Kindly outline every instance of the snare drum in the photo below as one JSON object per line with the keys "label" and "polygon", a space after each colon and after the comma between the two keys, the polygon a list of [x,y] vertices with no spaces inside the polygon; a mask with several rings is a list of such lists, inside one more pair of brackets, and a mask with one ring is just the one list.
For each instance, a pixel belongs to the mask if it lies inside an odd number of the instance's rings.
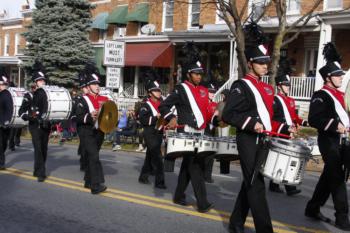
{"label": "snare drum", "polygon": [[271,146],[265,163],[260,172],[266,177],[272,179],[275,183],[293,185],[299,185],[302,181],[304,172],[307,161],[311,155],[311,151],[309,147],[303,141],[297,140],[289,140],[277,138],[273,138],[271,141]]}
{"label": "snare drum", "polygon": [[218,148],[218,143],[216,139],[216,138],[208,136],[202,135],[204,136],[198,137],[197,151],[196,155],[201,157],[205,156],[209,156],[214,154],[217,152]]}
{"label": "snare drum", "polygon": [[220,137],[216,140],[218,140],[218,149],[215,155],[215,158],[218,160],[230,160],[228,161],[238,160],[238,152],[236,140],[236,139],[235,135],[234,137]]}
{"label": "snare drum", "polygon": [[14,128],[18,127],[22,127],[28,124],[28,122],[23,120],[19,115],[18,112],[21,106],[23,101],[23,97],[26,92],[27,91],[23,88],[17,88],[11,87],[7,90],[11,93],[13,109],[9,116],[12,118],[9,121],[9,125],[7,126]]}
{"label": "snare drum", "polygon": [[195,139],[193,135],[190,135],[182,133],[169,133],[167,136],[167,150],[166,157],[170,159],[175,159],[179,157],[183,156],[187,153],[194,153],[195,149],[196,137]]}
{"label": "snare drum", "polygon": [[54,86],[44,86],[42,89],[45,91],[47,100],[47,108],[44,112],[46,113],[42,115],[43,120],[65,120],[69,118],[72,108],[72,100],[70,94],[68,90],[62,87]]}

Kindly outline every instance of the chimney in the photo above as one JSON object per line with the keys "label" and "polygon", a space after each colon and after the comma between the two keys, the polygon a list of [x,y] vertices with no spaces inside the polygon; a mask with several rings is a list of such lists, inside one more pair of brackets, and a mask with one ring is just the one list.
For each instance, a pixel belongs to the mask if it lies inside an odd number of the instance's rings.
{"label": "chimney", "polygon": [[30,5],[29,0],[25,0],[21,8],[23,9],[21,10],[26,10],[30,9]]}
{"label": "chimney", "polygon": [[7,11],[5,10],[0,10],[0,19],[3,19],[7,17]]}

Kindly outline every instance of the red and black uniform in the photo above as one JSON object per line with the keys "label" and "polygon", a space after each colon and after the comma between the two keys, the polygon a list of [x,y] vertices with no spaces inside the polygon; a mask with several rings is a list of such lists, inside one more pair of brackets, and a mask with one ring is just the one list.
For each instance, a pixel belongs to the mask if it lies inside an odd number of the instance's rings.
{"label": "red and black uniform", "polygon": [[139,111],[139,119],[142,126],[144,130],[143,131],[144,138],[147,148],[145,160],[140,174],[139,181],[143,183],[148,183],[148,177],[154,168],[155,174],[155,186],[158,187],[164,186],[164,167],[163,160],[161,152],[161,147],[163,135],[162,129],[156,129],[156,124],[158,119],[157,114],[159,114],[159,106],[161,103],[161,101],[154,101],[149,97],[142,105]]}
{"label": "red and black uniform", "polygon": [[[174,92],[169,95],[161,104],[159,108],[161,115],[168,121],[175,117],[171,108],[175,105],[177,112],[177,120],[178,124],[188,126],[184,129],[178,129],[178,132],[192,133],[196,134],[197,133],[204,132],[204,130],[207,125],[209,101],[207,88],[201,86],[197,86],[187,81],[183,83],[175,86]],[[177,186],[174,197],[174,201],[178,203],[185,203],[185,191],[190,181],[191,181],[197,202],[198,209],[199,211],[207,209],[212,205],[208,202],[202,167],[203,160],[193,154],[193,156],[184,156],[180,170]],[[192,132],[187,132],[188,128]]]}
{"label": "red and black uniform", "polygon": [[305,216],[315,216],[320,213],[320,207],[324,206],[330,195],[332,195],[335,210],[336,224],[348,224],[348,201],[346,185],[344,179],[345,175],[342,158],[342,154],[340,152],[340,135],[337,131],[339,123],[342,123],[345,127],[349,127],[349,121],[348,116],[345,110],[344,93],[336,89],[325,86],[322,89],[314,93],[311,99],[308,121],[310,125],[318,130],[318,145],[325,165],[322,172],[311,199],[308,203],[305,212]]}
{"label": "red and black uniform", "polygon": [[282,133],[288,133],[288,126],[280,123],[273,120],[273,108],[274,92],[273,87],[259,80],[258,78],[248,74],[244,78],[234,82],[230,90],[222,116],[223,120],[227,123],[237,128],[237,133],[236,137],[242,172],[244,180],[242,184],[241,189],[237,198],[235,206],[230,219],[230,229],[243,229],[250,208],[253,217],[256,231],[266,233],[273,232],[269,210],[265,194],[265,186],[263,176],[259,173],[252,183],[253,174],[256,169],[256,162],[260,152],[261,146],[259,142],[262,137],[254,131],[255,124],[259,122],[264,125],[265,129],[271,131],[278,131]]}
{"label": "red and black uniform", "polygon": [[98,126],[91,116],[91,112],[96,111],[98,112],[100,108],[104,102],[108,101],[108,97],[97,95],[88,94],[83,96],[77,104],[76,109],[76,119],[79,130],[79,134],[83,136],[80,137],[85,148],[85,154],[87,157],[87,161],[88,163],[85,169],[85,174],[84,178],[86,187],[91,186],[91,190],[95,189],[105,181],[103,172],[102,165],[99,158],[99,152],[103,142],[104,138],[104,133],[98,129]]}

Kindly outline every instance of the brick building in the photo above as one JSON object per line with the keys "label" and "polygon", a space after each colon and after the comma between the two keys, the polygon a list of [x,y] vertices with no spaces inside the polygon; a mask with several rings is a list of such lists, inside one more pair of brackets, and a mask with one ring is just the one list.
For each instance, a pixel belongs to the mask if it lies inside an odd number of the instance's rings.
{"label": "brick building", "polygon": [[[156,67],[161,77],[162,88],[167,89],[174,83],[173,75],[184,56],[181,52],[181,48],[185,41],[195,41],[200,48],[203,59],[203,65],[206,71],[205,79],[221,84],[234,75],[234,42],[226,25],[220,18],[214,4],[205,4],[203,0],[189,0],[188,4],[183,1],[169,0],[165,1],[159,0],[90,0],[96,7],[92,12],[93,16],[92,31],[89,38],[95,50],[95,59],[101,73],[105,75],[105,68],[102,63],[104,39],[126,41],[126,67],[124,68],[122,84],[120,91],[126,95],[136,97],[144,94],[142,74],[151,67]],[[317,76],[316,70],[324,63],[321,52],[323,44],[331,40],[335,42],[343,57],[344,68],[349,69],[350,65],[350,49],[346,44],[346,39],[350,32],[350,12],[337,10],[349,8],[350,0],[325,0],[316,11],[322,12],[319,17],[313,18],[303,30],[299,37],[285,48],[282,53],[292,59],[295,70],[295,76]],[[31,19],[31,9],[24,5],[22,9],[22,17],[13,19],[6,18],[0,19],[0,65],[6,67],[13,80],[19,85],[24,86],[23,71],[18,67],[22,59],[21,52],[26,43],[20,34]],[[309,9],[313,1],[305,0],[288,0],[288,22],[292,22]],[[264,17],[260,23],[266,31],[272,35],[277,31],[277,20],[270,9],[268,17]],[[261,0],[251,0],[247,12],[247,16],[253,9],[258,11]]]}

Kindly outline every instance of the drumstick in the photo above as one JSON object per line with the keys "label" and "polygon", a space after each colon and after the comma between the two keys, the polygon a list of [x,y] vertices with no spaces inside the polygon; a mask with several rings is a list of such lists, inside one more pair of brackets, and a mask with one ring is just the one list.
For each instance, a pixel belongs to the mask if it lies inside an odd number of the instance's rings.
{"label": "drumstick", "polygon": [[265,130],[261,131],[267,135],[272,135],[285,138],[289,139],[292,137],[288,136],[290,135],[282,134],[275,132]]}

